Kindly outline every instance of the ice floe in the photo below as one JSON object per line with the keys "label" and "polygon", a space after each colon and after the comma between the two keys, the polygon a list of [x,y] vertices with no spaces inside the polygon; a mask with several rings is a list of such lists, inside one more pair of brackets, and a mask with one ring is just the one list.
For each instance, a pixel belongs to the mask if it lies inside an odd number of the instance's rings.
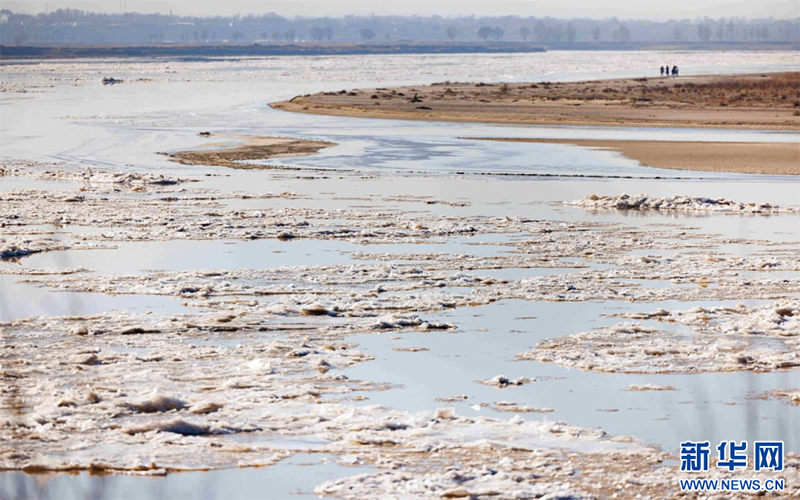
{"label": "ice floe", "polygon": [[650,314],[621,314],[646,319],[654,318],[658,322],[673,322],[690,327],[684,330],[670,330],[638,323],[624,323],[540,342],[534,350],[519,355],[524,359],[555,363],[584,370],[631,373],[690,373],[740,371],[761,372],[800,367],[800,324],[798,318],[800,305],[796,302],[783,302],[771,306],[699,308],[665,314],[660,310]]}
{"label": "ice floe", "polygon": [[621,195],[603,196],[591,195],[583,199],[564,203],[566,204],[591,209],[645,210],[680,211],[710,211],[722,213],[751,214],[800,213],[800,207],[794,206],[781,206],[765,202],[737,202],[721,198],[714,199],[710,198],[686,196],[654,197],[643,194],[636,195],[620,194]]}

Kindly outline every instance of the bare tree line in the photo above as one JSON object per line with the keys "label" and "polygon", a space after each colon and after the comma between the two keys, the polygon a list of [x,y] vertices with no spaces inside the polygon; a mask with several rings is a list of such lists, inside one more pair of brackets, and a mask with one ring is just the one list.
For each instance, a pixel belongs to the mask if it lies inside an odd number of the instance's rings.
{"label": "bare tree line", "polygon": [[493,18],[461,17],[457,18],[393,16],[347,16],[340,18],[285,18],[275,14],[203,18],[153,14],[101,14],[69,9],[60,9],[46,14],[30,15],[14,13],[8,10],[0,10],[0,43],[9,45],[38,44],[169,43],[281,43],[424,42],[441,41],[464,42],[533,42],[541,44],[674,42],[683,43],[745,42],[750,43],[779,42],[800,43],[800,19],[778,20],[708,19],[660,21],[605,19],[581,19],[525,18],[510,16]]}

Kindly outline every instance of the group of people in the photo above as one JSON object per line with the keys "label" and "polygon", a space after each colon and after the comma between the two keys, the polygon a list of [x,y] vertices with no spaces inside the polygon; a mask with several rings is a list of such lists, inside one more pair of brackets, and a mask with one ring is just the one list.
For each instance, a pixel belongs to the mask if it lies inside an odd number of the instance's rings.
{"label": "group of people", "polygon": [[661,76],[672,76],[677,77],[679,72],[678,67],[674,65],[673,66],[670,71],[670,69],[669,65],[665,66],[662,66],[660,69]]}

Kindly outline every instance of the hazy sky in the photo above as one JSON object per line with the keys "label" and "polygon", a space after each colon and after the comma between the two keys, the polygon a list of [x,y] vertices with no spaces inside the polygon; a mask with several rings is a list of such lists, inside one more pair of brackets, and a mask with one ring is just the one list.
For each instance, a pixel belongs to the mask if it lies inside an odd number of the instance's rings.
{"label": "hazy sky", "polygon": [[403,0],[163,0],[2,0],[2,7],[13,11],[35,13],[69,7],[85,10],[117,13],[121,11],[154,12],[204,16],[276,12],[285,16],[327,16],[340,17],[347,14],[386,14],[425,15],[438,14],[447,16],[470,15],[510,15],[569,18],[573,17],[677,19],[704,17],[786,18],[800,16],[800,0],[667,0],[661,2],[641,0]]}

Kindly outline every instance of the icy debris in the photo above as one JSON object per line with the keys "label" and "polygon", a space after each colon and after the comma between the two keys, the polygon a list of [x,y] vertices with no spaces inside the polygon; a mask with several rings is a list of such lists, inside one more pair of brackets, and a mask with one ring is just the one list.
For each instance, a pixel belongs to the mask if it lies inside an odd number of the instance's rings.
{"label": "icy debris", "polygon": [[54,250],[61,250],[65,248],[64,244],[57,240],[49,238],[29,239],[18,238],[8,239],[0,238],[0,258],[5,259],[10,258],[21,257],[45,251]]}
{"label": "icy debris", "polygon": [[50,276],[61,275],[61,276],[91,272],[87,269],[81,267],[77,268],[39,268],[17,267],[10,267],[8,268],[0,268],[0,275],[40,276]]}
{"label": "icy debris", "polygon": [[70,334],[75,335],[87,335],[90,333],[88,328],[84,325],[80,325],[75,327],[70,330]]}
{"label": "icy debris", "polygon": [[[601,431],[580,429],[556,422],[528,422],[518,416],[507,420],[459,417],[454,415],[450,418],[430,421],[409,419],[413,424],[402,430],[375,430],[365,436],[363,430],[357,435],[362,439],[369,437],[376,443],[392,442],[393,446],[374,446],[374,456],[382,461],[394,456],[401,457],[404,463],[402,468],[388,467],[384,470],[331,481],[317,487],[316,494],[347,498],[458,498],[466,493],[469,498],[545,498],[549,495],[588,498],[601,497],[610,485],[621,481],[617,473],[636,471],[637,477],[647,476],[644,487],[636,492],[656,496],[657,488],[648,489],[652,478],[659,477],[652,467],[665,456],[633,440],[613,439]],[[347,415],[352,420],[359,421],[365,417],[363,411]],[[404,447],[413,444],[416,453],[403,453]],[[438,467],[430,467],[429,458],[435,458]],[[347,442],[337,442],[332,449],[336,449]],[[657,481],[662,487],[668,477]],[[616,464],[618,471],[606,464]],[[609,483],[609,473],[615,476]],[[605,464],[598,468],[598,460]]]}
{"label": "icy debris", "polygon": [[152,413],[165,412],[173,410],[180,410],[186,408],[186,403],[174,397],[167,396],[158,392],[158,390],[155,390],[144,398],[136,401],[128,401],[124,403],[124,406],[133,411],[145,413]]}
{"label": "icy debris", "polygon": [[429,348],[425,347],[411,346],[399,346],[397,347],[393,347],[392,350],[400,352],[408,352],[412,353],[419,352],[429,351]]}
{"label": "icy debris", "polygon": [[796,389],[792,390],[772,390],[767,392],[768,396],[786,400],[794,405],[800,405],[800,389]]}
{"label": "icy debris", "polygon": [[[101,233],[94,232],[78,235],[87,240],[120,241],[157,241],[181,239],[268,239],[291,236],[297,239],[333,239],[360,242],[416,242],[438,238],[480,234],[529,234],[532,238],[519,244],[525,255],[497,255],[498,263],[518,261],[522,267],[584,267],[581,262],[559,263],[554,258],[580,255],[594,250],[587,245],[586,230],[598,235],[660,235],[652,230],[628,229],[623,233],[613,224],[590,222],[567,225],[557,221],[535,220],[519,217],[488,217],[473,215],[414,214],[414,218],[394,211],[289,207],[269,208],[257,211],[225,208],[221,200],[243,198],[284,197],[285,193],[270,195],[253,195],[193,190],[174,185],[170,190],[159,184],[147,184],[149,193],[165,193],[163,197],[144,197],[135,189],[126,190],[118,189],[119,184],[94,183],[82,186],[77,194],[60,194],[49,191],[29,190],[0,193],[0,219],[15,218],[16,223],[73,225],[114,229]],[[455,269],[472,266],[471,261],[484,262],[484,257],[449,255]],[[619,251],[633,249],[631,242],[637,246],[652,246],[653,238],[631,238],[628,246],[615,245]],[[83,202],[71,203],[64,200],[82,196]],[[120,181],[119,177],[112,176],[109,180]],[[664,238],[659,238],[659,245],[664,245]],[[592,242],[602,241],[591,237]],[[499,263],[489,268],[499,268]],[[106,191],[98,190],[107,185]]]}
{"label": "icy debris", "polygon": [[102,399],[94,389],[88,387],[83,390],[74,390],[70,391],[57,401],[56,406],[59,407],[71,407],[96,404],[102,401]]}
{"label": "icy debris", "polygon": [[454,329],[455,325],[451,323],[441,322],[423,321],[421,325],[420,324],[420,329],[425,330],[443,330]]}
{"label": "icy debris", "polygon": [[[219,312],[212,311],[173,316],[154,314],[113,313],[68,317],[36,317],[0,323],[0,331],[16,336],[14,355],[27,363],[4,364],[0,374],[5,384],[17,389],[29,414],[21,421],[10,407],[0,413],[0,468],[33,467],[31,457],[45,453],[52,461],[37,461],[34,466],[47,469],[85,469],[103,461],[103,469],[120,471],[137,470],[141,466],[134,457],[147,455],[162,469],[236,467],[242,455],[230,452],[229,434],[262,432],[267,442],[274,433],[299,437],[344,432],[321,423],[328,418],[314,416],[318,406],[329,412],[336,405],[317,405],[325,395],[356,395],[363,391],[380,389],[384,386],[319,372],[319,366],[345,368],[369,358],[342,341],[342,333],[304,328],[298,333],[296,322],[283,325],[270,321],[271,333],[267,336],[249,323],[266,324],[263,318],[236,315],[223,325],[236,327],[231,333],[219,332],[208,338],[209,327],[218,327]],[[268,465],[285,455],[266,446],[254,445],[246,458],[249,465]],[[145,337],[120,334],[131,329],[162,332]],[[175,441],[167,435],[203,436],[204,441]],[[63,391],[64,386],[83,386],[89,376],[92,381],[91,388]],[[91,338],[92,348],[87,350],[85,332],[106,332]],[[290,351],[307,351],[305,357],[286,356]],[[142,386],[159,388],[139,397]],[[38,438],[45,433],[50,437],[45,441]]]}
{"label": "icy debris", "polygon": [[[28,238],[16,237],[7,239],[0,237],[0,259],[14,260],[37,253],[49,251],[78,250],[105,249],[116,247],[111,245],[70,240],[58,240],[51,238]],[[45,270],[26,270],[21,268],[16,271],[0,269],[0,274],[16,274],[34,276],[75,274],[86,270],[84,269],[51,271]]]}
{"label": "icy debris", "polygon": [[140,425],[134,425],[124,428],[123,432],[132,435],[154,431],[166,432],[178,434],[185,436],[197,436],[209,434],[213,431],[207,426],[188,422],[180,418],[174,418],[174,419]]}
{"label": "icy debris", "polygon": [[459,402],[466,401],[469,397],[465,395],[455,395],[457,396],[443,397],[439,397],[435,398],[435,401],[440,402]]}
{"label": "icy debris", "polygon": [[702,197],[681,196],[661,197],[653,197],[643,194],[632,196],[625,194],[611,196],[603,196],[591,195],[582,200],[567,202],[565,204],[591,209],[647,210],[678,211],[710,211],[724,213],[778,214],[783,213],[800,213],[800,207],[794,206],[781,206],[768,203],[746,203],[736,202],[722,198],[714,199]]}
{"label": "icy debris", "polygon": [[187,182],[194,182],[188,179],[179,178],[146,172],[133,172],[94,170],[90,168],[66,163],[53,163],[31,162],[19,160],[7,160],[0,168],[0,176],[25,176],[45,180],[78,181],[101,184],[112,184],[130,186],[154,185],[163,186],[175,185]]}
{"label": "icy debris", "polygon": [[376,330],[396,329],[412,327],[418,327],[424,330],[433,329],[441,330],[454,328],[453,325],[446,323],[424,321],[418,317],[414,316],[406,317],[401,317],[394,315],[387,315],[380,318],[370,326]]}
{"label": "icy debris", "polygon": [[408,472],[394,472],[388,471],[378,474],[353,476],[324,483],[315,489],[316,494],[347,499],[372,498],[434,498],[451,499],[504,498],[525,499],[548,498],[565,498],[578,499],[587,497],[580,490],[554,478],[552,482],[540,482],[536,484],[524,474],[500,474],[489,468],[474,467],[467,470],[443,472],[434,472],[427,470]]}
{"label": "icy debris", "polygon": [[[631,373],[692,373],[738,371],[752,371],[761,372],[800,367],[800,343],[797,338],[800,334],[800,302],[790,301],[768,306],[747,307],[741,304],[737,307],[697,308],[657,315],[659,320],[673,322],[693,328],[689,331],[667,331],[636,323],[626,323],[540,342],[534,350],[521,354],[520,358],[555,363],[584,370]],[[764,343],[764,337],[772,340]]]}
{"label": "icy debris", "polygon": [[651,383],[645,384],[631,384],[628,388],[623,390],[630,391],[677,391],[676,387],[668,385],[659,385]]}
{"label": "icy debris", "polygon": [[74,355],[68,358],[68,363],[72,364],[81,365],[91,365],[102,364],[102,360],[98,356],[96,351],[90,350],[89,351],[81,350]]}
{"label": "icy debris", "polygon": [[320,304],[314,304],[307,307],[303,307],[300,311],[302,315],[311,316],[337,316],[336,307],[332,308],[334,310],[330,310]]}
{"label": "icy debris", "polygon": [[[583,491],[601,477],[584,478],[589,471],[602,470],[605,483],[618,481],[621,473],[649,474],[642,464],[654,465],[663,459],[656,453],[634,445],[628,449],[598,432],[516,419],[505,421],[459,417],[450,407],[420,415],[375,407],[356,408],[345,404],[318,403],[324,394],[345,394],[379,388],[372,384],[344,379],[330,379],[317,371],[320,360],[341,368],[366,359],[342,342],[343,336],[334,329],[304,328],[294,335],[297,324],[287,323],[280,337],[264,339],[254,326],[268,323],[263,316],[252,312],[222,314],[215,307],[206,312],[173,316],[121,313],[67,318],[29,318],[0,325],[21,340],[19,353],[45,369],[16,379],[37,415],[33,430],[45,426],[57,441],[44,443],[0,426],[0,437],[20,453],[11,457],[0,453],[0,466],[25,467],[31,457],[42,450],[51,455],[69,449],[70,466],[57,459],[43,468],[85,468],[102,460],[108,470],[136,470],[145,466],[133,458],[145,453],[156,468],[217,467],[274,463],[275,451],[251,444],[246,452],[232,446],[226,435],[248,431],[267,440],[274,435],[326,440],[326,450],[337,455],[352,455],[362,464],[385,464],[390,471],[414,470],[433,457],[440,463],[460,464],[460,473],[478,480],[448,478],[447,466],[424,470],[428,483],[398,483],[390,490],[405,498],[412,494],[435,497],[451,488],[465,488],[471,492],[496,491],[502,497],[518,492],[552,491],[555,483],[572,492]],[[51,359],[46,346],[58,338],[59,352],[66,357],[86,348],[81,337],[57,335],[83,325],[90,331],[120,332],[133,328],[162,331],[156,335],[124,337],[126,349],[148,351],[133,355],[110,355],[107,347],[123,339],[117,332],[92,338],[104,364],[86,365],[97,385],[98,403],[57,407],[50,395],[59,385],[85,376]],[[363,483],[344,479],[334,484],[352,488],[342,497],[372,498],[373,474]],[[115,403],[120,399],[178,413],[167,418],[162,412],[122,411]],[[521,414],[548,409],[499,404],[497,410]],[[213,411],[193,411],[211,398],[224,398],[225,405]],[[180,394],[184,409],[172,409],[157,396]],[[204,342],[210,328],[220,326],[219,317],[227,318],[222,326],[233,328],[230,334],[220,332]],[[158,383],[161,390],[140,399],[134,396],[140,389]],[[72,412],[70,424],[59,423],[59,410]],[[335,489],[339,487],[327,482],[318,491]],[[272,319],[269,323],[274,332],[282,327]],[[324,317],[306,317],[304,321],[330,320]],[[304,356],[285,356],[294,351],[305,351]],[[490,462],[495,472],[480,472]],[[414,471],[408,478],[424,477]],[[237,380],[228,386],[218,381]],[[619,473],[609,468],[620,463]]]}
{"label": "icy debris", "polygon": [[[167,190],[167,181],[144,178],[143,182],[157,182],[157,184],[129,184],[129,179],[111,175],[106,184],[96,183],[81,187],[79,193],[67,194],[36,190],[15,191],[0,193],[0,219],[13,218],[17,223],[74,225],[115,228],[113,232],[84,234],[84,238],[92,240],[135,241],[154,241],[178,239],[295,239],[306,238],[377,242],[406,241],[483,233],[509,233],[524,229],[530,223],[504,218],[470,216],[467,227],[460,216],[420,215],[419,220],[413,223],[395,212],[314,208],[286,207],[252,211],[226,208],[219,202],[226,199],[270,197],[266,195],[220,194],[199,190],[190,190],[177,186]],[[165,193],[164,198],[143,197],[137,189],[147,185],[149,194]],[[129,190],[117,190],[116,180],[134,186]],[[289,195],[281,193],[271,196],[281,198]]]}
{"label": "icy debris", "polygon": [[[800,275],[774,278],[766,271],[746,281],[741,280],[740,273],[758,264],[761,258],[709,260],[706,255],[675,256],[657,269],[643,268],[635,262],[613,267],[571,273],[529,277],[514,281],[494,282],[477,275],[470,276],[471,286],[465,285],[464,272],[454,274],[439,270],[436,262],[430,262],[428,270],[411,263],[389,264],[385,263],[324,266],[298,266],[259,270],[164,271],[133,275],[113,275],[79,274],[72,276],[30,276],[23,282],[40,284],[59,290],[113,294],[164,295],[193,299],[192,305],[217,310],[220,318],[245,313],[318,317],[320,321],[339,318],[350,328],[357,330],[391,330],[415,328],[425,331],[455,328],[452,324],[422,319],[421,314],[436,314],[444,310],[491,303],[500,300],[568,301],[613,300],[633,301],[767,299],[800,292]],[[626,315],[629,319],[673,321],[663,309],[651,312]],[[693,286],[643,286],[636,282],[642,279],[690,284]],[[785,258],[786,267],[800,266],[800,258]],[[377,294],[369,287],[376,282],[383,282],[383,293]],[[271,297],[268,302],[260,299],[267,296]],[[216,330],[226,327],[218,324]]]}
{"label": "icy debris", "polygon": [[520,377],[512,380],[503,375],[498,375],[490,379],[480,381],[481,384],[487,385],[499,388],[505,388],[511,386],[519,386],[523,385],[527,383],[535,382],[535,379]]}
{"label": "icy debris", "polygon": [[451,407],[447,407],[445,408],[440,408],[435,410],[433,414],[433,419],[450,419],[455,418],[455,408]]}
{"label": "icy debris", "polygon": [[682,310],[667,312],[662,309],[653,313],[623,313],[616,316],[637,319],[657,319],[664,322],[691,326],[700,332],[721,335],[732,336],[737,335],[774,337],[779,338],[796,337],[800,336],[800,300],[788,300],[783,302],[778,302],[772,305],[749,307],[741,303],[734,306],[725,306],[705,308],[697,307],[687,310]]}
{"label": "icy debris", "polygon": [[528,406],[521,406],[513,402],[503,401],[499,401],[494,404],[493,409],[497,411],[516,413],[550,413],[554,412],[554,409],[548,408],[540,408]]}

